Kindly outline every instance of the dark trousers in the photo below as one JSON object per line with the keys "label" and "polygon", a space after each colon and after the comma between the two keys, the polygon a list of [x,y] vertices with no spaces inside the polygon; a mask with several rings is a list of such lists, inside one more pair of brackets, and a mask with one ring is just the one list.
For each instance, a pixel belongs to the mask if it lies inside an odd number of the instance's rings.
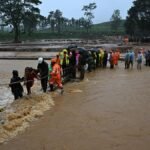
{"label": "dark trousers", "polygon": [[103,68],[106,68],[107,66],[107,60],[103,60]]}
{"label": "dark trousers", "polygon": [[133,68],[133,60],[130,60],[129,63],[129,69],[131,64],[131,68]]}
{"label": "dark trousers", "polygon": [[125,59],[125,69],[129,69],[129,61],[126,61]]}
{"label": "dark trousers", "polygon": [[26,85],[27,93],[28,95],[31,94],[31,87]]}
{"label": "dark trousers", "polygon": [[148,59],[146,59],[146,66],[150,66],[150,60]]}
{"label": "dark trousers", "polygon": [[90,61],[88,64],[88,72],[91,72],[92,70],[92,63]]}
{"label": "dark trousers", "polygon": [[47,87],[48,78],[46,77],[47,78],[42,78],[41,81],[41,85],[44,93],[45,91],[46,93]]}
{"label": "dark trousers", "polygon": [[114,64],[110,64],[110,69],[113,69],[114,68]]}
{"label": "dark trousers", "polygon": [[22,98],[23,96],[22,91],[17,90],[13,93],[14,95],[14,99],[17,100],[18,98]]}
{"label": "dark trousers", "polygon": [[72,66],[70,68],[71,75],[71,78],[75,79],[76,77],[76,65]]}
{"label": "dark trousers", "polygon": [[82,65],[79,67],[80,75],[80,79],[83,80],[84,79],[85,69],[84,70],[84,65]]}
{"label": "dark trousers", "polygon": [[32,81],[29,82],[29,80],[26,84],[27,93],[28,95],[31,94],[31,87],[33,86],[34,82]]}
{"label": "dark trousers", "polygon": [[67,76],[68,68],[67,70],[67,65],[62,65],[63,73],[63,77],[66,77]]}

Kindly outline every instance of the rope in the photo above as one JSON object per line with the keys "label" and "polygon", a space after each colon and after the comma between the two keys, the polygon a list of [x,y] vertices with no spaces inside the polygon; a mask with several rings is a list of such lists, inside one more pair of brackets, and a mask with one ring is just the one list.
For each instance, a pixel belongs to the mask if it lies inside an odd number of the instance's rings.
{"label": "rope", "polygon": [[[21,80],[16,82],[10,83],[4,83],[2,84],[1,82],[0,87],[4,86],[8,86],[8,87],[12,85],[17,84],[22,82],[26,83],[35,81],[33,80],[27,80],[29,81],[23,80]],[[38,80],[41,80],[48,77],[50,75],[47,75],[41,78],[38,78]],[[73,67],[68,67],[64,69],[62,70],[64,71],[69,70]]]}

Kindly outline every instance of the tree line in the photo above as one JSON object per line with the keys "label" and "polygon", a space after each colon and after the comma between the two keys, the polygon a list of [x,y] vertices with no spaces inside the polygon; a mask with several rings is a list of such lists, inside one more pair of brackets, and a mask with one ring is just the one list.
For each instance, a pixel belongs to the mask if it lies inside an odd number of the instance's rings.
{"label": "tree line", "polygon": [[131,39],[136,40],[134,39],[140,40],[144,38],[148,38],[150,35],[150,0],[136,0],[133,2],[133,6],[129,9],[127,18],[126,19],[125,26],[126,32],[129,36],[130,34]]}
{"label": "tree line", "polygon": [[[12,31],[14,34],[14,39],[15,43],[20,41],[20,36],[21,32],[26,33],[29,35],[34,31],[39,30],[47,29],[51,31],[51,33],[60,33],[63,31],[70,31],[73,29],[77,31],[84,30],[88,33],[90,30],[93,24],[93,18],[95,17],[93,12],[97,7],[96,3],[90,3],[86,5],[81,8],[81,11],[83,11],[83,17],[82,17],[78,19],[73,18],[69,19],[63,16],[63,12],[62,12],[58,9],[49,12],[49,15],[45,17],[40,14],[40,10],[38,7],[42,2],[39,0],[0,0],[0,16],[1,26],[11,26],[13,30]],[[133,5],[128,11],[128,15],[126,19],[125,24],[126,33],[132,37],[138,37],[149,36],[150,34],[150,0],[134,0]],[[117,33],[119,27],[121,22],[120,10],[116,9],[113,13],[110,19],[111,25],[112,30]]]}
{"label": "tree line", "polygon": [[56,32],[60,33],[62,29],[63,30],[67,30],[69,27],[73,27],[78,29],[83,28],[85,28],[88,32],[92,25],[93,24],[92,19],[94,18],[93,11],[93,10],[97,8],[96,3],[91,3],[88,5],[83,6],[82,11],[84,11],[84,17],[77,19],[71,18],[73,19],[68,19],[64,17],[62,12],[58,9],[54,11],[50,11],[48,16],[47,17],[43,16],[40,14],[40,10],[38,7],[42,2],[39,0],[0,0],[0,17],[2,26],[8,26],[8,25],[12,26],[14,35],[14,42],[19,42],[20,40],[20,34],[23,29],[24,34],[25,33],[31,34],[32,32],[38,28],[45,28],[49,26],[52,32]]}

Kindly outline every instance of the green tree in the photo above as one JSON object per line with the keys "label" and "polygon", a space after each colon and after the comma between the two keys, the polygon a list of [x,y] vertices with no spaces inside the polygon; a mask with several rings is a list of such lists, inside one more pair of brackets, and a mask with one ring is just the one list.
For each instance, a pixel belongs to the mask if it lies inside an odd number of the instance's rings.
{"label": "green tree", "polygon": [[86,27],[87,32],[89,32],[89,30],[91,27],[93,23],[92,20],[94,17],[93,10],[97,8],[96,3],[91,3],[88,5],[83,6],[82,11],[84,11],[85,20],[84,25],[85,29]]}
{"label": "green tree", "polygon": [[112,15],[110,21],[111,19],[111,28],[112,30],[117,32],[121,22],[120,10],[117,9],[116,11],[115,9]]}
{"label": "green tree", "polygon": [[84,17],[80,17],[82,18],[79,18],[79,27],[82,28],[84,27],[85,22],[86,22]]}
{"label": "green tree", "polygon": [[61,26],[63,17],[62,16],[62,12],[61,11],[57,9],[54,14],[54,17],[56,21],[56,26],[58,34],[59,33],[61,32]]}
{"label": "green tree", "polygon": [[128,34],[132,36],[138,35],[137,34],[139,31],[138,32],[139,28],[138,30],[137,20],[136,22],[137,18],[136,11],[134,7],[133,7],[128,11],[128,15],[129,14],[131,15],[127,16],[125,24],[125,28],[127,33]]}
{"label": "green tree", "polygon": [[76,19],[75,22],[76,29],[79,29],[80,28],[80,24],[79,19]]}
{"label": "green tree", "polygon": [[48,17],[48,22],[50,25],[52,33],[53,32],[54,32],[56,21],[54,14],[55,16],[55,12],[54,11],[50,11]]}
{"label": "green tree", "polygon": [[48,21],[47,17],[41,15],[39,16],[38,17],[38,21],[37,19],[38,23],[38,24],[41,29],[45,29],[48,25],[49,24]]}
{"label": "green tree", "polygon": [[6,26],[4,19],[4,17],[0,16],[0,30],[3,31],[4,31],[4,27]]}
{"label": "green tree", "polygon": [[64,30],[66,30],[67,32],[67,30],[69,19],[68,19],[64,17],[63,20],[63,24]]}
{"label": "green tree", "polygon": [[129,9],[127,19],[126,17],[125,29],[126,27],[126,32],[129,34],[133,36],[138,36],[140,37],[145,36],[149,36],[150,34],[150,0],[136,0],[133,2],[133,6]]}
{"label": "green tree", "polygon": [[71,22],[73,29],[75,26],[75,20],[72,16],[71,21]]}
{"label": "green tree", "polygon": [[39,9],[34,6],[36,6],[42,3],[41,2],[40,0],[0,0],[0,9],[1,17],[2,15],[5,19],[5,23],[13,26],[14,34],[14,42],[19,42],[20,38],[19,40],[20,32],[20,28],[21,22],[22,24],[25,17],[26,12],[32,12],[32,11],[34,8]]}
{"label": "green tree", "polygon": [[44,20],[44,22],[46,18],[40,15],[40,12],[38,8],[32,8],[29,12],[29,10],[26,11],[24,17],[23,18],[24,32],[27,32],[29,36],[35,29],[36,31],[36,28],[37,24],[41,21],[39,20]]}

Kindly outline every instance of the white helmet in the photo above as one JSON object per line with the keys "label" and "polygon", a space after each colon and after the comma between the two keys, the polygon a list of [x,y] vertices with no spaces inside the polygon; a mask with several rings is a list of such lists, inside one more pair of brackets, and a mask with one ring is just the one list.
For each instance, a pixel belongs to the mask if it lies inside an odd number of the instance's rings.
{"label": "white helmet", "polygon": [[38,58],[38,62],[40,65],[43,61],[43,58],[41,57]]}

